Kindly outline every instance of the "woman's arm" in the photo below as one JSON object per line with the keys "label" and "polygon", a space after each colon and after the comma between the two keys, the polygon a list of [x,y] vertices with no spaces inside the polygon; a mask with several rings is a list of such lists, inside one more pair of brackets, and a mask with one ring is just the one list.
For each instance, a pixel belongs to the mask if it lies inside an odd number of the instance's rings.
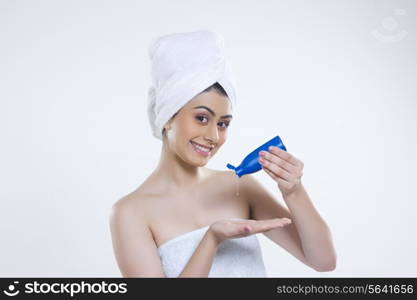
{"label": "woman's arm", "polygon": [[332,240],[330,229],[324,220],[317,211],[307,193],[303,185],[301,184],[299,189],[293,193],[283,197],[284,200],[291,214],[298,231],[302,243],[303,251],[307,260],[320,271],[331,271],[335,269],[336,265],[336,252]]}
{"label": "woman's arm", "polygon": [[317,211],[307,194],[303,186],[297,192],[284,196],[284,200],[289,209],[280,204],[275,198],[273,194],[259,183],[252,175],[246,175],[241,178],[242,192],[247,199],[251,210],[251,219],[260,220],[272,218],[285,217],[291,219],[293,223],[283,228],[277,228],[264,233],[264,235],[283,248],[303,263],[316,270],[321,272],[334,270],[336,265],[336,253],[332,241],[331,234],[329,228]]}
{"label": "woman's arm", "polygon": [[208,275],[212,266],[213,260],[218,248],[219,244],[211,231],[207,230],[203,238],[196,249],[186,265],[183,270],[178,277],[208,277]]}
{"label": "woman's arm", "polygon": [[151,232],[146,222],[145,216],[141,215],[138,210],[131,207],[131,204],[121,201],[122,199],[112,207],[110,215],[110,230],[114,253],[118,266],[123,277],[165,277],[158,251]]}

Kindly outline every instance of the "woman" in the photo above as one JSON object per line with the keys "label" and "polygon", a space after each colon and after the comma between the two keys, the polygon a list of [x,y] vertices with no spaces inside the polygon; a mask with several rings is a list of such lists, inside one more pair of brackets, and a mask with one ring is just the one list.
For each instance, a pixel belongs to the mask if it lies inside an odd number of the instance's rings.
{"label": "woman", "polygon": [[[261,155],[260,162],[265,172],[276,182],[288,209],[279,204],[273,195],[251,175],[245,175],[239,179],[240,192],[236,193],[236,175],[231,171],[221,171],[205,168],[207,163],[226,141],[228,128],[232,120],[232,109],[235,104],[235,86],[230,67],[223,54],[223,41],[220,35],[207,30],[169,35],[159,38],[150,45],[150,57],[154,60],[152,70],[154,86],[150,90],[149,118],[154,136],[162,140],[162,149],[159,164],[149,177],[134,191],[125,196],[113,205],[110,221],[113,246],[117,262],[124,277],[266,277],[265,269],[256,233],[262,233],[305,264],[318,271],[329,271],[335,269],[336,257],[329,228],[314,207],[301,183],[303,163],[291,154],[274,147]],[[200,88],[208,82],[212,82],[207,88]]]}

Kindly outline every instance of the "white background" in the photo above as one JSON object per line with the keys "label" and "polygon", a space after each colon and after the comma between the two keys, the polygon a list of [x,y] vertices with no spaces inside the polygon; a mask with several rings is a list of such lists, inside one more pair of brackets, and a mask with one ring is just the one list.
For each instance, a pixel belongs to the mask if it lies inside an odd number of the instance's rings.
{"label": "white background", "polygon": [[[152,136],[146,113],[146,93],[150,82],[147,46],[152,37],[169,33],[207,29],[222,33],[238,85],[238,108],[226,144],[206,166],[224,171],[227,163],[238,164],[250,151],[278,134],[290,152],[305,163],[303,182],[312,200],[331,228],[338,255],[338,263],[335,272],[320,273],[308,268],[265,237],[259,234],[269,277],[362,276],[417,276],[416,242],[417,162],[417,59],[417,5],[415,1],[87,1],[28,1],[0,0],[0,11],[0,277],[43,276],[116,277],[120,275],[113,253],[108,222],[110,208],[113,203],[140,185],[156,166],[160,153],[161,142]],[[254,175],[282,201],[280,193],[272,179],[262,171]]]}

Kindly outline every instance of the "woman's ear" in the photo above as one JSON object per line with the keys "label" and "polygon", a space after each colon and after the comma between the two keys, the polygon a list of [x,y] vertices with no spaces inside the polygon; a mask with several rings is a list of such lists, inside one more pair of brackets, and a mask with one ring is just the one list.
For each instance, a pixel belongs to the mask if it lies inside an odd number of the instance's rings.
{"label": "woman's ear", "polygon": [[166,124],[166,127],[165,125],[166,130],[172,129],[171,128],[171,122],[172,124],[174,117],[178,114],[176,113],[175,113]]}

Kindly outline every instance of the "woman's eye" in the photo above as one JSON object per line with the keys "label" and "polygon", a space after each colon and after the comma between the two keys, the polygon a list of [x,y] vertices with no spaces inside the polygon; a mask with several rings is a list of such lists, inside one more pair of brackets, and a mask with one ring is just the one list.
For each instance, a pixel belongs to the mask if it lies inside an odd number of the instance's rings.
{"label": "woman's eye", "polygon": [[203,116],[197,116],[196,119],[199,119],[197,120],[202,121],[202,119],[207,119],[207,117]]}
{"label": "woman's eye", "polygon": [[226,125],[221,127],[226,128],[229,126],[229,122],[221,122],[218,124],[222,124]]}

